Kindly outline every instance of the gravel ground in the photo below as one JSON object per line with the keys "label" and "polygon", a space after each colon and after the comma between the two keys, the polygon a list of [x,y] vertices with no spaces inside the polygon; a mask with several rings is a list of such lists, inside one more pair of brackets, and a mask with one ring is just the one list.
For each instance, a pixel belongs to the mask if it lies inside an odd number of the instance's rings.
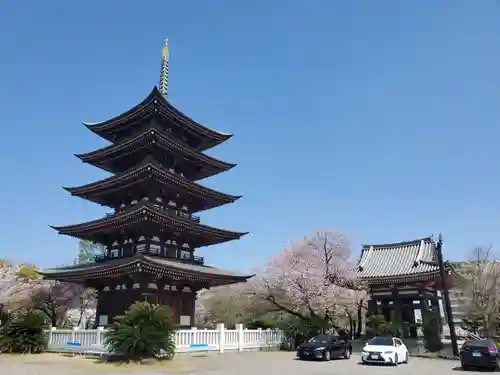
{"label": "gravel ground", "polygon": [[161,364],[121,366],[106,364],[98,364],[95,360],[81,357],[65,357],[61,355],[47,354],[36,356],[0,356],[0,375],[80,375],[103,374],[116,375],[120,374],[145,375],[185,374],[202,375],[243,375],[266,374],[308,375],[338,374],[353,375],[390,375],[394,374],[415,375],[427,374],[452,375],[461,370],[458,361],[434,359],[411,358],[409,364],[402,364],[397,367],[377,366],[366,366],[358,364],[359,356],[355,355],[349,360],[333,360],[329,362],[306,362],[294,360],[294,353],[278,352],[248,352],[244,353],[233,353],[201,355],[194,357],[180,356],[173,361]]}

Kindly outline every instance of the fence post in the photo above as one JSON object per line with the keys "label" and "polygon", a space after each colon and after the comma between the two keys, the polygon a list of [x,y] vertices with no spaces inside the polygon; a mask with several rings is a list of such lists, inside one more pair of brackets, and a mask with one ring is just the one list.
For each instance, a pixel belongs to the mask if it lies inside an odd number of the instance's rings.
{"label": "fence post", "polygon": [[73,327],[71,333],[71,342],[74,343],[76,338],[75,336],[75,332],[80,328],[78,327]]}
{"label": "fence post", "polygon": [[217,326],[219,346],[219,353],[224,353],[225,341],[225,328],[223,323],[218,323]]}
{"label": "fence post", "polygon": [[191,340],[190,344],[198,344],[198,340],[197,329],[196,327],[191,327]]}
{"label": "fence post", "polygon": [[238,350],[239,352],[243,351],[244,347],[244,329],[243,324],[236,324],[236,328],[238,335]]}
{"label": "fence post", "polygon": [[48,346],[52,345],[53,341],[53,331],[57,330],[56,329],[56,327],[51,326],[49,331]]}
{"label": "fence post", "polygon": [[102,345],[103,341],[102,339],[102,335],[104,332],[104,327],[100,326],[97,328],[96,337],[96,344],[98,345]]}

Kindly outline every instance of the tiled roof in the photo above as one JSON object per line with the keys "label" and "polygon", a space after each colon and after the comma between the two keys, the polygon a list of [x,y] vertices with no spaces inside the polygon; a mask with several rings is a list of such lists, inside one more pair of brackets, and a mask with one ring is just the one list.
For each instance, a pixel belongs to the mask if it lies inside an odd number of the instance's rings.
{"label": "tiled roof", "polygon": [[364,245],[358,267],[358,276],[363,280],[386,279],[413,278],[420,275],[439,273],[439,268],[437,262],[437,255],[435,249],[435,244],[431,237],[406,242],[378,245]]}
{"label": "tiled roof", "polygon": [[184,271],[221,276],[242,277],[248,277],[247,275],[237,274],[230,271],[216,268],[208,266],[192,264],[165,258],[144,255],[144,259],[160,266],[182,269]]}
{"label": "tiled roof", "polygon": [[101,243],[111,235],[115,236],[117,231],[137,230],[138,227],[142,228],[150,226],[165,230],[165,233],[178,231],[184,233],[191,238],[190,245],[195,248],[199,247],[212,245],[229,241],[241,238],[249,232],[236,232],[225,229],[217,228],[202,224],[184,217],[175,215],[158,207],[150,201],[141,201],[122,210],[106,217],[82,223],[64,226],[50,226],[62,234],[82,239],[86,239],[94,242]]}
{"label": "tiled roof", "polygon": [[[123,125],[131,122],[141,116],[151,116],[151,114],[157,113],[164,118],[177,123],[180,123],[183,128],[197,135],[202,137],[204,141],[203,145],[199,147],[199,151],[203,151],[221,143],[230,138],[233,134],[220,132],[202,125],[189,117],[176,108],[164,98],[156,86],[142,102],[125,112],[103,122],[93,123],[84,122],[85,126],[95,133],[112,142],[116,141],[112,136],[115,130]],[[151,105],[155,106],[154,112]]]}
{"label": "tiled roof", "polygon": [[192,264],[172,259],[170,259],[154,256],[150,256],[139,254],[134,255],[136,256],[130,257],[113,259],[108,261],[88,264],[63,267],[52,269],[47,269],[41,272],[42,275],[50,277],[52,275],[83,274],[91,272],[98,272],[116,268],[127,265],[133,262],[144,262],[167,269],[178,270],[196,274],[200,274],[218,277],[250,278],[253,275],[247,275],[237,274],[230,271],[220,269],[208,266]]}

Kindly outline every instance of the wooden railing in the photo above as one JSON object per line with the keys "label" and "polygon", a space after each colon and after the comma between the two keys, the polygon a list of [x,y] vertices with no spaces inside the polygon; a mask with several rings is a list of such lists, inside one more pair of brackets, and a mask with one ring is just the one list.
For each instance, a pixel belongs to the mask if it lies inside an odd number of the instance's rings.
{"label": "wooden railing", "polygon": [[[162,210],[167,212],[172,215],[175,216],[181,217],[186,219],[191,220],[197,223],[200,223],[200,217],[196,215],[191,215],[188,213],[182,210],[175,209],[166,207],[163,207]],[[107,218],[108,217],[112,217],[117,213],[113,212],[106,213]]]}
{"label": "wooden railing", "polygon": [[[176,331],[174,337],[177,353],[188,352],[213,351],[221,353],[225,351],[237,351],[279,348],[283,340],[284,336],[282,332],[278,330],[261,330],[263,329],[250,330],[244,329],[243,325],[237,324],[235,329],[225,329],[224,324],[219,324],[216,329],[188,329]],[[105,341],[106,330],[102,328],[94,329],[57,329],[53,328],[46,331],[48,338],[48,350],[55,352],[66,352],[68,351],[80,353],[92,352],[96,354],[101,353],[106,354]]]}
{"label": "wooden railing", "polygon": [[[144,252],[143,254],[148,256],[161,258],[164,259],[170,259],[181,260],[187,263],[191,263],[201,265],[205,264],[204,263],[204,257],[198,256],[187,257],[173,258],[167,257],[154,253]],[[133,256],[135,254],[130,254],[125,256],[117,257],[113,257],[107,256],[103,254],[99,254],[94,257],[94,261],[97,263],[102,262],[113,259],[126,258]]]}

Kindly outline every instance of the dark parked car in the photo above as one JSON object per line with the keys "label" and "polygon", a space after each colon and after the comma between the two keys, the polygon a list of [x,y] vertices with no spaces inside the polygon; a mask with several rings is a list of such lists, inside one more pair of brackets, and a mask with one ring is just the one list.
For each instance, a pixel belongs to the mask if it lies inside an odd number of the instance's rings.
{"label": "dark parked car", "polygon": [[342,358],[349,359],[352,352],[352,346],[350,342],[338,336],[323,334],[314,337],[307,342],[297,347],[297,357],[302,360],[307,359],[319,359],[327,361],[333,358]]}
{"label": "dark parked car", "polygon": [[484,339],[486,340],[467,340],[463,345],[460,351],[460,357],[462,369],[466,370],[474,368],[482,368],[494,370],[498,370],[500,367],[500,350],[494,341]]}

